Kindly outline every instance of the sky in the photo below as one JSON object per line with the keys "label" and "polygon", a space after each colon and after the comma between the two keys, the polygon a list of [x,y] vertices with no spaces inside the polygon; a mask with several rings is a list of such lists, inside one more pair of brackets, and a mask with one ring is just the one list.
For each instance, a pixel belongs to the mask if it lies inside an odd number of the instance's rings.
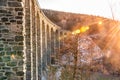
{"label": "sky", "polygon": [[[38,0],[41,8],[48,9],[56,10],[59,11],[70,12],[75,13],[86,14],[99,16],[104,17],[110,18],[114,19],[113,18],[117,20],[120,20],[120,0]],[[112,16],[113,14],[114,16],[114,17]]]}

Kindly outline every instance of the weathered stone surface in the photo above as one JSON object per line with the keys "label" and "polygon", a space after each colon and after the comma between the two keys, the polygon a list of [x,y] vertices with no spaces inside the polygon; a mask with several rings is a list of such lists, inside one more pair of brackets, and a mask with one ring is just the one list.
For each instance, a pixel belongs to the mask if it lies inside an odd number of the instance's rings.
{"label": "weathered stone surface", "polygon": [[0,76],[3,76],[3,73],[0,73]]}
{"label": "weathered stone surface", "polygon": [[8,72],[5,72],[5,74],[7,77],[15,75],[14,74],[14,73],[10,71],[6,71]]}
{"label": "weathered stone surface", "polygon": [[[0,41],[6,41],[6,39],[2,38],[1,37]],[[2,48],[0,48],[0,51],[4,49]]]}
{"label": "weathered stone surface", "polygon": [[4,17],[2,18],[1,19],[2,22],[7,22],[8,20],[8,18]]}
{"label": "weathered stone surface", "polygon": [[4,29],[0,32],[5,33],[9,33],[9,30],[8,29]]}
{"label": "weathered stone surface", "polygon": [[4,56],[5,54],[5,52],[0,52],[0,56]]}
{"label": "weathered stone surface", "polygon": [[20,2],[8,2],[8,6],[11,7],[21,7],[22,6]]}
{"label": "weathered stone surface", "polygon": [[6,4],[7,0],[0,0],[0,6],[6,6]]}
{"label": "weathered stone surface", "polygon": [[0,62],[0,66],[5,66],[5,63],[4,62]]}
{"label": "weathered stone surface", "polygon": [[9,42],[14,41],[14,39],[7,39],[5,40]]}
{"label": "weathered stone surface", "polygon": [[23,54],[23,51],[18,51],[17,50],[16,55],[21,56],[23,56],[24,52]]}
{"label": "weathered stone surface", "polygon": [[5,51],[11,51],[11,47],[7,47],[6,46]]}
{"label": "weathered stone surface", "polygon": [[[3,14],[7,13],[7,10],[2,10],[4,9],[0,10],[0,13],[5,13]],[[4,1],[5,0],[3,0],[3,1]]]}
{"label": "weathered stone surface", "polygon": [[6,55],[13,55],[11,54],[15,55],[16,53],[16,51],[8,51],[7,50]]}
{"label": "weathered stone surface", "polygon": [[15,36],[15,41],[23,41],[23,36]]}
{"label": "weathered stone surface", "polygon": [[2,57],[0,57],[0,62],[3,62]]}
{"label": "weathered stone surface", "polygon": [[12,23],[8,22],[4,24],[9,25]]}
{"label": "weathered stone surface", "polygon": [[0,80],[6,80],[8,78],[5,76],[0,76]]}
{"label": "weathered stone surface", "polygon": [[21,15],[19,16],[23,15],[23,12],[18,12],[18,15]]}
{"label": "weathered stone surface", "polygon": [[6,16],[8,17],[13,16],[11,13],[7,13]]}
{"label": "weathered stone surface", "polygon": [[23,42],[19,42],[19,45],[23,45]]}
{"label": "weathered stone surface", "polygon": [[15,8],[15,11],[23,11],[23,8]]}
{"label": "weathered stone surface", "polygon": [[18,77],[19,76],[23,76],[24,74],[24,72],[22,71],[20,71],[16,73]]}
{"label": "weathered stone surface", "polygon": [[22,2],[22,0],[18,0],[16,1]]}
{"label": "weathered stone surface", "polygon": [[3,29],[7,26],[4,26],[0,25],[0,29]]}
{"label": "weathered stone surface", "polygon": [[11,60],[10,56],[5,56],[1,59],[5,62],[7,62]]}
{"label": "weathered stone surface", "polygon": [[1,69],[6,70],[10,70],[12,68],[8,67],[4,67]]}
{"label": "weathered stone surface", "polygon": [[21,46],[14,46],[13,49],[17,51],[19,51],[23,50],[23,47]]}
{"label": "weathered stone surface", "polygon": [[24,22],[22,21],[17,21],[17,24],[22,24]]}
{"label": "weathered stone surface", "polygon": [[0,34],[0,37],[2,37],[2,34]]}
{"label": "weathered stone surface", "polygon": [[22,16],[17,16],[14,18],[18,19],[22,19]]}
{"label": "weathered stone surface", "polygon": [[19,61],[18,66],[22,66],[24,63],[23,61]]}
{"label": "weathered stone surface", "polygon": [[18,67],[13,67],[12,70],[16,72],[18,71]]}
{"label": "weathered stone surface", "polygon": [[4,49],[5,48],[0,48],[0,51],[3,51]]}
{"label": "weathered stone surface", "polygon": [[16,20],[10,20],[10,22],[16,22]]}
{"label": "weathered stone surface", "polygon": [[8,61],[7,66],[17,66],[17,62],[9,62]]}
{"label": "weathered stone surface", "polygon": [[[0,80],[23,80],[24,75],[23,68],[23,64],[24,66],[26,62],[26,68],[27,72],[26,77],[27,79],[25,80],[31,80],[31,78],[33,78],[33,80],[36,80],[36,51],[38,48],[38,54],[40,54],[40,48],[41,44],[40,43],[42,39],[43,41],[42,45],[44,45],[43,49],[44,48],[48,46],[46,45],[45,44],[46,38],[45,34],[43,35],[44,37],[45,38],[41,39],[41,30],[42,24],[38,22],[41,22],[41,20],[37,21],[38,17],[36,14],[36,13],[41,17],[42,14],[39,11],[41,11],[35,3],[34,5],[34,0],[29,0],[25,0],[26,2],[27,3],[23,3],[24,0],[4,0],[0,0],[0,73],[2,73],[0,77]],[[31,59],[33,59],[33,69],[34,71],[32,72],[34,75],[35,76],[31,77],[32,76],[31,73],[32,66],[31,65]],[[43,20],[44,23],[44,20],[46,25],[46,22],[49,26],[49,21],[46,20],[48,19],[44,19],[44,16],[42,16]],[[26,60],[24,63],[23,60],[24,59],[23,55],[26,54]],[[31,56],[31,51],[33,48],[33,56]],[[36,36],[39,39],[37,39],[38,41],[36,46]],[[32,5],[31,7],[30,5],[30,1],[31,1]],[[47,51],[43,50],[43,54]],[[51,26],[55,26],[53,25],[50,23]],[[29,28],[32,26],[33,29]],[[33,40],[31,43],[31,37],[32,39]],[[38,29],[36,33],[36,31],[35,29]],[[33,33],[32,36],[31,35],[31,33]],[[45,65],[45,61],[44,59],[44,63]],[[37,9],[35,10],[35,7]],[[37,32],[39,34],[36,34]],[[38,56],[39,58],[41,57],[39,56]],[[31,9],[32,11],[29,10]],[[38,14],[40,13],[40,15]],[[56,27],[55,29],[57,29]],[[39,60],[41,60],[40,58]],[[30,13],[31,12],[33,13]],[[23,15],[24,14],[26,15]],[[24,30],[26,31],[23,31]]]}

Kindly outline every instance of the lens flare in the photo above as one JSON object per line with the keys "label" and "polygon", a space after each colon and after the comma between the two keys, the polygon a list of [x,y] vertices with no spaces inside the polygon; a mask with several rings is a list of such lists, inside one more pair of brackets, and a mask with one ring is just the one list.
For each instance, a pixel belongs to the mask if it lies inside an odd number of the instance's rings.
{"label": "lens flare", "polygon": [[80,31],[83,33],[87,31],[88,29],[89,31],[89,26],[84,26],[80,28]]}

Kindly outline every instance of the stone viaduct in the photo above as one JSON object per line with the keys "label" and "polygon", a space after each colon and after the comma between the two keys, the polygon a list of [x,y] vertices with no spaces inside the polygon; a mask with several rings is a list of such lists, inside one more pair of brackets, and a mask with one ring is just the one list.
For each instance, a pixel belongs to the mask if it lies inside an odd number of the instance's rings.
{"label": "stone viaduct", "polygon": [[56,52],[55,48],[57,47],[59,51],[60,47],[60,42],[59,38],[67,33],[67,31],[63,30],[58,26],[54,24],[45,16],[41,10],[37,1],[38,0],[0,0],[0,80],[41,80],[42,73],[45,71],[46,71],[46,67],[49,65],[54,64],[54,60],[52,63],[52,60],[50,56],[53,54],[56,54]]}

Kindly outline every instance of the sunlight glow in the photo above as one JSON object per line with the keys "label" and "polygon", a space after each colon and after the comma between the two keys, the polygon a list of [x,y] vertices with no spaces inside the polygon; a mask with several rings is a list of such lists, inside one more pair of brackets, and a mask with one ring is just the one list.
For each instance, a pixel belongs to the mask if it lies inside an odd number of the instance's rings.
{"label": "sunlight glow", "polygon": [[87,31],[88,29],[89,31],[89,26],[82,26],[81,28],[76,30],[72,32],[73,36],[75,34],[83,33]]}
{"label": "sunlight glow", "polygon": [[80,28],[80,31],[84,33],[85,32],[88,30],[89,30],[89,26],[84,26]]}
{"label": "sunlight glow", "polygon": [[13,53],[11,56],[12,59],[15,59],[15,55]]}
{"label": "sunlight glow", "polygon": [[99,21],[98,24],[101,25],[102,23],[102,21]]}
{"label": "sunlight glow", "polygon": [[78,29],[72,32],[73,36],[75,34],[79,34],[81,31]]}
{"label": "sunlight glow", "polygon": [[80,33],[80,30],[76,30],[75,33]]}

